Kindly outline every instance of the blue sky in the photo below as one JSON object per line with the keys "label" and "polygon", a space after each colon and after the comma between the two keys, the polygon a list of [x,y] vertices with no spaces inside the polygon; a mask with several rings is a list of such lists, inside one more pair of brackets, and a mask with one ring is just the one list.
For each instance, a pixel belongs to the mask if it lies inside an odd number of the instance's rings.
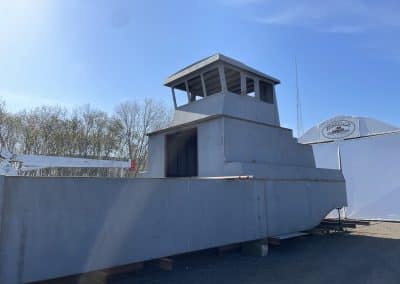
{"label": "blue sky", "polygon": [[104,110],[111,112],[116,104],[125,100],[152,97],[163,101],[172,107],[170,91],[161,84],[168,75],[197,60],[217,52],[233,57],[257,69],[280,79],[282,83],[277,89],[281,120],[284,126],[294,128],[296,124],[295,81],[294,57],[298,60],[300,94],[302,99],[304,129],[337,114],[370,116],[400,126],[398,111],[400,103],[400,5],[398,1],[294,1],[290,0],[274,1],[251,0],[181,1],[99,1],[57,0],[15,1],[0,0],[0,95],[6,102],[9,110],[14,111],[43,104],[60,105],[69,108],[87,103]]}

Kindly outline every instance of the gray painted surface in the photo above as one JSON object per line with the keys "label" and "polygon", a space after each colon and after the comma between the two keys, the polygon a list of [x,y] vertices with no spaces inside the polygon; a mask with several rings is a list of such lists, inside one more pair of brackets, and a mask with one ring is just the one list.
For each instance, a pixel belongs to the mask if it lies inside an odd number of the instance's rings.
{"label": "gray painted surface", "polygon": [[251,179],[247,180],[186,178],[172,179],[133,179],[1,177],[2,183],[0,190],[3,205],[0,236],[0,283],[18,283],[63,276],[201,249],[262,238],[273,235],[308,229],[316,226],[329,210],[345,205],[345,188],[343,182],[324,182]]}
{"label": "gray painted surface", "polygon": [[[344,180],[342,175],[339,171],[316,168],[312,149],[310,145],[299,144],[292,136],[292,130],[230,117],[217,117],[188,126],[198,128],[198,154],[199,176],[205,177],[235,175],[250,175],[261,178],[308,179],[323,179]],[[149,151],[148,176],[153,177],[165,177],[165,135],[181,130],[181,128],[170,127],[172,128],[156,135],[151,135],[149,141]]]}
{"label": "gray painted surface", "polygon": [[308,146],[300,144],[292,137],[292,132],[282,128],[271,127],[266,125],[248,122],[241,120],[226,118],[224,123],[225,145],[225,160],[230,161],[260,163],[268,163],[278,165],[296,165],[306,167],[315,167],[314,161],[312,153],[312,148]]}
{"label": "gray painted surface", "polygon": [[[259,101],[259,100],[253,97],[234,94],[229,92],[227,93],[221,93],[203,98],[203,99],[181,106],[176,111],[171,126],[178,125],[199,119],[210,115],[221,114],[258,122],[279,126],[279,116],[276,104],[271,104]],[[275,97],[273,101],[277,101]]]}

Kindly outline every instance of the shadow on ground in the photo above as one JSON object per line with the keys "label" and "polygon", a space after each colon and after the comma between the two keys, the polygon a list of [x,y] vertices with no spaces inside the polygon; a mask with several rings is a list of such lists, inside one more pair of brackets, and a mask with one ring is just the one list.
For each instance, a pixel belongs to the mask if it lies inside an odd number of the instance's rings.
{"label": "shadow on ground", "polygon": [[253,257],[241,255],[239,252],[229,253],[222,256],[217,256],[214,251],[209,250],[193,254],[174,257],[175,262],[173,271],[169,272],[162,271],[154,267],[149,266],[133,274],[120,276],[109,282],[113,284],[148,283],[294,283],[298,284],[305,283],[400,283],[400,239],[395,239],[339,233],[319,236],[307,236],[287,241],[277,247],[270,246],[269,255],[265,257]]}
{"label": "shadow on ground", "polygon": [[[218,256],[215,249],[183,255],[173,257],[174,261],[174,271],[167,272],[146,263],[144,269],[128,274],[115,276],[107,281],[108,284],[155,283],[244,283],[293,283],[297,284],[324,283],[338,283],[342,284],[351,283],[400,283],[400,223],[382,222],[375,222],[369,226],[361,226],[346,233],[337,233],[325,235],[310,235],[284,241],[280,246],[270,246],[269,253],[267,257],[253,257],[243,255],[239,252],[233,252]],[[77,280],[72,279],[62,282],[55,280],[41,283],[63,284],[86,283],[95,284],[104,282],[95,279]]]}

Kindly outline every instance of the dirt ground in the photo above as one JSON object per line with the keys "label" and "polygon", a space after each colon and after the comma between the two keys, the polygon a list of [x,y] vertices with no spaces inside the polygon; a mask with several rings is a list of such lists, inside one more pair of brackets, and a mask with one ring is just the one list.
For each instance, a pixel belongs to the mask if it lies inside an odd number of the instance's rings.
{"label": "dirt ground", "polygon": [[109,283],[116,284],[145,283],[297,283],[342,283],[400,283],[400,223],[378,222],[372,222],[370,226],[359,226],[355,229],[348,229],[349,233],[337,233],[326,235],[310,235],[284,241],[280,246],[270,246],[268,257],[253,257],[243,255],[239,252],[232,252],[219,256],[212,250],[186,255],[174,257],[174,271],[167,272],[151,266],[147,266],[142,270],[130,275],[120,276]]}

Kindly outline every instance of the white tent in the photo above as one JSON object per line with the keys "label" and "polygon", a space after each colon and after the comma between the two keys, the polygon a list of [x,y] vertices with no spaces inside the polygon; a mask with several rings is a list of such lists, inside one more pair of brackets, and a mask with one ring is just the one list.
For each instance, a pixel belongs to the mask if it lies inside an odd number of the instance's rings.
{"label": "white tent", "polygon": [[338,116],[317,125],[309,130],[299,139],[300,144],[312,144],[316,166],[322,168],[342,169],[346,181],[348,204],[345,215],[349,218],[366,219],[400,220],[400,129],[377,120],[363,117]]}

